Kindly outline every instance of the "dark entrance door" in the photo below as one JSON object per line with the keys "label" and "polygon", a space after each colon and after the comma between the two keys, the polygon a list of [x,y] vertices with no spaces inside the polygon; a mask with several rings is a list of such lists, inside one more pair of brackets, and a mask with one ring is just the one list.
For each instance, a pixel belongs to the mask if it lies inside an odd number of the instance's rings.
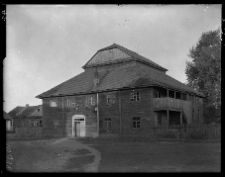
{"label": "dark entrance door", "polygon": [[75,122],[75,127],[74,125],[75,129],[75,135],[76,137],[80,137],[80,122]]}

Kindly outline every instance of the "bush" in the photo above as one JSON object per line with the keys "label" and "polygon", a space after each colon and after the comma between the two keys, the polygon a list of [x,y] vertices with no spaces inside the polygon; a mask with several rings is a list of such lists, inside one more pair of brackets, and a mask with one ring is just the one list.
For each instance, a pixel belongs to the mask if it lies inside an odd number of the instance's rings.
{"label": "bush", "polygon": [[205,133],[203,131],[199,129],[197,130],[198,129],[195,129],[188,131],[185,138],[188,139],[196,139],[197,140],[202,139],[206,139],[207,137]]}
{"label": "bush", "polygon": [[171,130],[166,130],[168,129],[164,130],[161,130],[161,131],[157,133],[157,138],[174,139],[178,138],[179,134],[179,132]]}
{"label": "bush", "polygon": [[185,134],[185,138],[188,139],[213,139],[220,138],[221,136],[221,125],[214,125],[198,124],[194,124],[196,125],[192,125],[188,126],[187,130]]}

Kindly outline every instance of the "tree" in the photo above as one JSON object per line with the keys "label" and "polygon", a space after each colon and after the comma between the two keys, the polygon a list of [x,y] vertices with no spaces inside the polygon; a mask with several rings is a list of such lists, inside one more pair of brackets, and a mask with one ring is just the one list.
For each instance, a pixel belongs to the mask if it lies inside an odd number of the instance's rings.
{"label": "tree", "polygon": [[204,99],[204,107],[212,106],[219,110],[221,103],[221,29],[219,28],[216,30],[203,33],[200,38],[196,45],[191,48],[189,52],[190,52],[188,56],[194,60],[186,63],[186,67],[185,72],[187,76],[187,81],[188,85],[192,87],[196,90],[204,94],[205,98]]}

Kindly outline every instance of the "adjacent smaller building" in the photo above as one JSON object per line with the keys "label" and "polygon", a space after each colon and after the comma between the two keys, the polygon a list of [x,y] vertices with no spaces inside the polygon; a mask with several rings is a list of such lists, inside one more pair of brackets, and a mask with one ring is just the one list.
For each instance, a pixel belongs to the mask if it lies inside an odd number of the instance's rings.
{"label": "adjacent smaller building", "polygon": [[4,111],[3,112],[3,116],[6,121],[6,132],[13,132],[14,131],[13,124],[13,120],[11,116]]}
{"label": "adjacent smaller building", "polygon": [[14,124],[15,128],[28,127],[42,127],[42,115],[43,117],[42,109],[42,105],[34,106],[29,106],[28,104],[24,107],[18,106],[11,111],[10,110],[9,115],[13,118],[14,122]]}

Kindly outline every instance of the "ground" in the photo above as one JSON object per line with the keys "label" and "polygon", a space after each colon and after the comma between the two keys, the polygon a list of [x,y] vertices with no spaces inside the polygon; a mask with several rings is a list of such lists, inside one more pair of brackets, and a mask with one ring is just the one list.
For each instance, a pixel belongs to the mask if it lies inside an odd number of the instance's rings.
{"label": "ground", "polygon": [[170,141],[142,141],[120,140],[113,139],[109,140],[103,139],[80,139],[64,138],[62,139],[41,140],[31,141],[10,141],[6,142],[10,145],[11,152],[8,152],[7,155],[11,155],[12,159],[8,159],[9,171],[16,172],[221,172],[221,142],[186,142],[178,141],[174,142]]}

